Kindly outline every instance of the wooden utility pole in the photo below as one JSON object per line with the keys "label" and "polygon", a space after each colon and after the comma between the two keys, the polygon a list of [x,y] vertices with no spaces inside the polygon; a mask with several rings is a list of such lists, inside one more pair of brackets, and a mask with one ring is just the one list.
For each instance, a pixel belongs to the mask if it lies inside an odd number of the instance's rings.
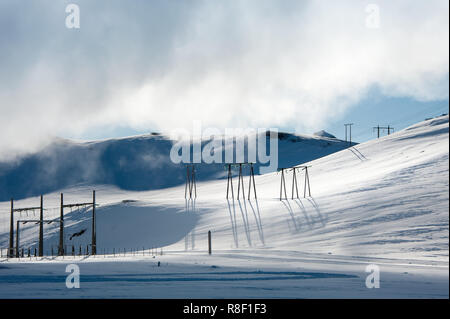
{"label": "wooden utility pole", "polygon": [[392,129],[393,132],[394,130],[394,128],[389,125],[387,127],[383,127],[378,125],[375,127],[373,127],[374,132],[376,129],[377,133],[377,138],[381,137],[380,136],[380,130],[387,130],[387,134],[390,135]]}
{"label": "wooden utility pole", "polygon": [[61,203],[60,212],[60,220],[59,239],[58,254],[59,256],[63,256],[64,254],[64,210],[63,193],[61,193],[60,196]]}
{"label": "wooden utility pole", "polygon": [[[14,255],[14,212],[19,212],[30,211],[41,210],[41,215],[43,212],[43,200],[41,195],[41,206],[39,207],[18,208],[14,208],[14,202],[12,198],[11,201],[11,206],[10,227],[9,248],[8,256],[13,257],[15,256],[18,257],[19,255],[18,247],[16,247],[16,252]],[[16,232],[16,242],[17,240],[17,236],[18,234]],[[39,223],[41,221],[39,220],[35,222]]]}
{"label": "wooden utility pole", "polygon": [[392,126],[391,128],[389,124],[387,128],[388,134],[389,136],[390,134],[391,129],[393,132],[394,130],[394,129]]}
{"label": "wooden utility pole", "polygon": [[378,124],[377,127],[374,127],[373,130],[377,130],[377,138],[381,137],[380,136],[380,127]]}
{"label": "wooden utility pole", "polygon": [[14,205],[12,197],[11,199],[11,205],[10,224],[10,228],[9,247],[8,255],[11,259],[14,255]]}
{"label": "wooden utility pole", "polygon": [[93,190],[93,200],[92,219],[92,255],[96,255],[96,220],[95,209],[96,203],[95,190]]}
{"label": "wooden utility pole", "polygon": [[16,228],[16,256],[14,257],[19,258],[19,229],[20,225],[19,227],[20,222],[19,221],[15,222],[17,223]]}
{"label": "wooden utility pole", "polygon": [[[354,123],[346,123],[348,124],[344,124],[345,128],[345,141],[350,143],[351,146],[352,140],[352,125],[354,125]],[[347,132],[347,127],[349,127],[349,139],[348,141]]]}

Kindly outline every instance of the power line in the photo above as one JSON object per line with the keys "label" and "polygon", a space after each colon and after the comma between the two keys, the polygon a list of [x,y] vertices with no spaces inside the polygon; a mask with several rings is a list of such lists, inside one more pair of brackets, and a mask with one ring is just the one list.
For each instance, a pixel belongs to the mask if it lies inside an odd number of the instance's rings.
{"label": "power line", "polygon": [[[429,117],[434,117],[439,116],[443,114],[448,114],[448,103],[445,103],[437,107],[434,105],[428,105],[424,108],[412,113],[405,114],[403,113],[401,117],[397,117],[390,121],[390,125],[397,127],[397,131],[404,128],[414,124]],[[368,128],[362,128],[352,133],[352,138],[358,140],[362,138],[370,139],[371,133]],[[419,118],[422,117],[422,119]]]}

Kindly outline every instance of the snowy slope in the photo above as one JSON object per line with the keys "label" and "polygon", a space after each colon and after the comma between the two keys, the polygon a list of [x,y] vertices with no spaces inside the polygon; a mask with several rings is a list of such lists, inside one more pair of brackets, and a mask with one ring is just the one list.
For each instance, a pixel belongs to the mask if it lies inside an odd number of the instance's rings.
{"label": "snowy slope", "polygon": [[[199,187],[200,196],[196,204],[198,210],[202,210],[203,198],[208,196],[209,202],[207,206],[212,205],[210,198],[214,196],[218,207],[201,214],[201,219],[194,232],[203,234],[210,228],[220,240],[215,240],[215,245],[221,248],[244,247],[263,247],[308,252],[316,252],[355,256],[370,256],[448,260],[449,188],[448,116],[421,123],[391,136],[368,142],[311,162],[310,174],[313,197],[299,200],[280,201],[274,198],[279,196],[279,174],[270,174],[259,177],[257,182],[259,201],[224,201],[224,184],[218,182]],[[288,190],[292,178],[288,176]],[[206,243],[204,238],[200,243]]]}
{"label": "snowy slope", "polygon": [[[180,250],[205,249],[207,230],[214,232],[214,245],[216,249],[229,249],[254,247],[358,256],[390,256],[394,257],[448,260],[448,116],[421,123],[390,136],[371,141],[310,162],[310,173],[312,197],[279,201],[280,174],[276,173],[256,177],[258,200],[225,200],[226,180],[202,182],[198,185],[198,199],[194,202],[184,202],[184,186],[155,191],[129,192],[105,186],[97,187],[98,199],[103,206],[98,211],[98,244],[102,249],[155,247],[166,246],[170,249]],[[67,235],[86,229],[85,235],[67,241],[76,245],[90,244],[90,214],[75,211],[67,214]],[[90,190],[87,186],[66,191],[66,200],[89,200]],[[58,214],[58,194],[46,195],[46,204],[51,207],[47,214],[56,218]],[[48,246],[57,244],[57,229],[48,226],[53,235],[48,234]],[[36,227],[31,226],[30,243],[36,244]],[[7,227],[3,226],[4,233],[0,238],[5,248],[7,238]],[[287,174],[288,197],[290,198],[292,176]],[[33,198],[21,202],[35,206],[37,199]],[[299,176],[300,195],[303,195],[303,176]],[[8,225],[7,215],[3,214],[2,225]],[[3,203],[3,211],[7,212],[8,203]]]}
{"label": "snowy slope", "polygon": [[[258,200],[225,200],[226,180],[201,181],[198,186],[198,199],[194,202],[184,200],[184,186],[150,191],[127,191],[107,185],[96,185],[99,203],[97,228],[99,252],[109,254],[109,259],[91,258],[82,261],[93,282],[87,296],[166,297],[394,297],[431,297],[448,298],[449,204],[449,123],[448,115],[419,123],[389,136],[367,142],[309,162],[312,197],[279,201],[280,174],[272,173],[256,177]],[[65,242],[76,247],[90,243],[90,213],[75,211],[66,215],[68,225],[66,236],[86,228],[85,234]],[[25,260],[4,273],[19,274],[21,268],[45,278],[45,272],[58,275],[62,259],[43,260],[36,269]],[[383,290],[369,290],[364,286],[365,266],[371,262],[383,267]],[[143,290],[131,277],[119,286],[128,288],[127,294],[111,283],[108,278],[134,272],[142,273],[143,282],[153,282]],[[89,200],[91,187],[83,186],[64,190],[68,202]],[[145,252],[140,256],[117,257],[118,250],[148,250],[152,247],[163,247],[164,256],[146,257]],[[7,243],[9,202],[1,202],[0,239],[3,248]],[[37,227],[31,225],[21,235],[22,247],[36,247]],[[53,193],[45,197],[47,217],[57,217],[59,194]],[[46,226],[46,252],[57,245],[57,227]],[[207,256],[207,233],[210,229],[213,237],[213,256]],[[18,201],[17,206],[35,205],[39,200],[35,197]],[[4,277],[3,287],[15,288],[15,283]],[[167,263],[164,269],[155,268],[155,259]],[[288,198],[290,198],[292,175],[287,175]],[[299,176],[300,193],[303,193],[303,176]],[[98,269],[107,269],[107,275],[99,274]],[[114,248],[116,257],[111,256]]]}

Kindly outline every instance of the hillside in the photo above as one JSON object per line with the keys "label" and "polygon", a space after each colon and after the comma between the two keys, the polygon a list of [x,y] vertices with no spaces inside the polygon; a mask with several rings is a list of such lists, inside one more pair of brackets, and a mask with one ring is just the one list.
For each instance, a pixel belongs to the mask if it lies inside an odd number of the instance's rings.
{"label": "hillside", "polygon": [[[172,249],[182,249],[186,243],[182,240],[189,233],[199,237],[194,249],[204,248],[206,232],[213,229],[216,238],[215,247],[222,249],[258,247],[344,254],[412,256],[419,258],[448,258],[448,116],[417,124],[393,135],[368,142],[310,162],[311,198],[279,201],[280,177],[279,172],[256,177],[258,201],[225,200],[226,180],[199,182],[194,211],[190,205],[187,213],[184,198],[184,185],[159,191],[129,192],[107,186],[97,187],[99,201],[102,205],[98,211],[98,245],[105,249],[120,248],[155,247],[174,245]],[[90,215],[75,211],[66,217],[68,223],[73,218],[73,225],[69,227],[68,233],[86,229],[86,234],[73,240],[74,245],[90,243]],[[90,198],[90,187],[78,187],[66,191],[66,198]],[[48,215],[58,216],[58,194],[46,196],[46,204],[55,207]],[[288,198],[291,197],[292,174],[288,173],[286,177]],[[303,175],[298,174],[299,193],[303,195]],[[55,231],[53,239],[49,238],[49,242],[56,246],[58,237]]]}
{"label": "hillside", "polygon": [[[85,284],[89,289],[82,296],[163,297],[206,297],[219,296],[242,298],[267,297],[302,297],[448,298],[449,180],[449,118],[445,116],[422,122],[388,136],[358,145],[309,162],[312,197],[284,200],[279,199],[280,174],[275,172],[256,177],[258,200],[225,200],[226,181],[221,179],[199,182],[197,201],[184,201],[184,185],[153,191],[126,191],[109,185],[81,186],[65,189],[65,198],[70,201],[89,199],[91,188],[96,187],[99,201],[97,231],[98,253],[108,255],[80,259],[90,281]],[[66,245],[83,248],[90,243],[90,211],[66,212]],[[20,274],[24,269],[51,284],[60,264],[72,261],[53,257],[36,263],[10,260],[4,274]],[[369,290],[365,286],[365,267],[369,264],[382,265],[382,289]],[[37,247],[37,226],[28,224],[21,232],[21,247]],[[59,193],[46,195],[46,218],[58,218]],[[47,255],[57,244],[57,226],[45,226],[45,250]],[[2,214],[0,244],[6,247],[8,231],[8,214]],[[208,230],[213,233],[213,256],[206,255]],[[36,205],[37,197],[17,201],[17,206]],[[27,283],[30,293],[42,290],[42,286]],[[14,290],[13,283],[0,276],[1,284]],[[292,175],[287,174],[287,192],[290,199]],[[165,252],[163,256],[151,256],[154,246]],[[7,213],[9,202],[1,202],[0,209]],[[303,191],[303,175],[299,175],[300,195]],[[80,237],[69,237],[82,230],[86,230]],[[160,270],[155,265],[156,260],[165,266]],[[121,285],[111,285],[110,280],[120,281]],[[78,296],[67,291],[64,296]],[[127,257],[118,254],[125,249]],[[134,276],[141,276],[137,282]],[[152,282],[150,286],[142,284]]]}
{"label": "hillside", "polygon": [[[151,134],[126,138],[87,142],[77,142],[59,139],[38,153],[25,156],[13,162],[0,162],[0,202],[11,198],[20,199],[49,193],[62,189],[79,185],[101,184],[115,186],[121,189],[139,191],[165,188],[183,184],[186,172],[182,164],[175,164],[170,161],[169,153],[175,141],[161,135]],[[278,133],[279,161],[278,166],[283,167],[305,162],[339,151],[348,147],[348,143],[337,139],[331,139],[318,136],[309,136]],[[197,168],[198,172],[197,179],[203,181],[220,178],[225,176],[223,164],[198,164]],[[202,141],[202,149],[209,141]],[[260,166],[256,165],[256,174]],[[222,148],[222,159],[225,151]]]}

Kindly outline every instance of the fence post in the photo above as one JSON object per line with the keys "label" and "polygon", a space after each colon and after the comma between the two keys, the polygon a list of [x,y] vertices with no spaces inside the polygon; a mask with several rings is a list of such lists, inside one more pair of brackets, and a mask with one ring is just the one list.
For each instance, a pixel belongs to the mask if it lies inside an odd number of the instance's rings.
{"label": "fence post", "polygon": [[211,231],[208,231],[208,252],[210,256],[212,253],[211,238]]}

